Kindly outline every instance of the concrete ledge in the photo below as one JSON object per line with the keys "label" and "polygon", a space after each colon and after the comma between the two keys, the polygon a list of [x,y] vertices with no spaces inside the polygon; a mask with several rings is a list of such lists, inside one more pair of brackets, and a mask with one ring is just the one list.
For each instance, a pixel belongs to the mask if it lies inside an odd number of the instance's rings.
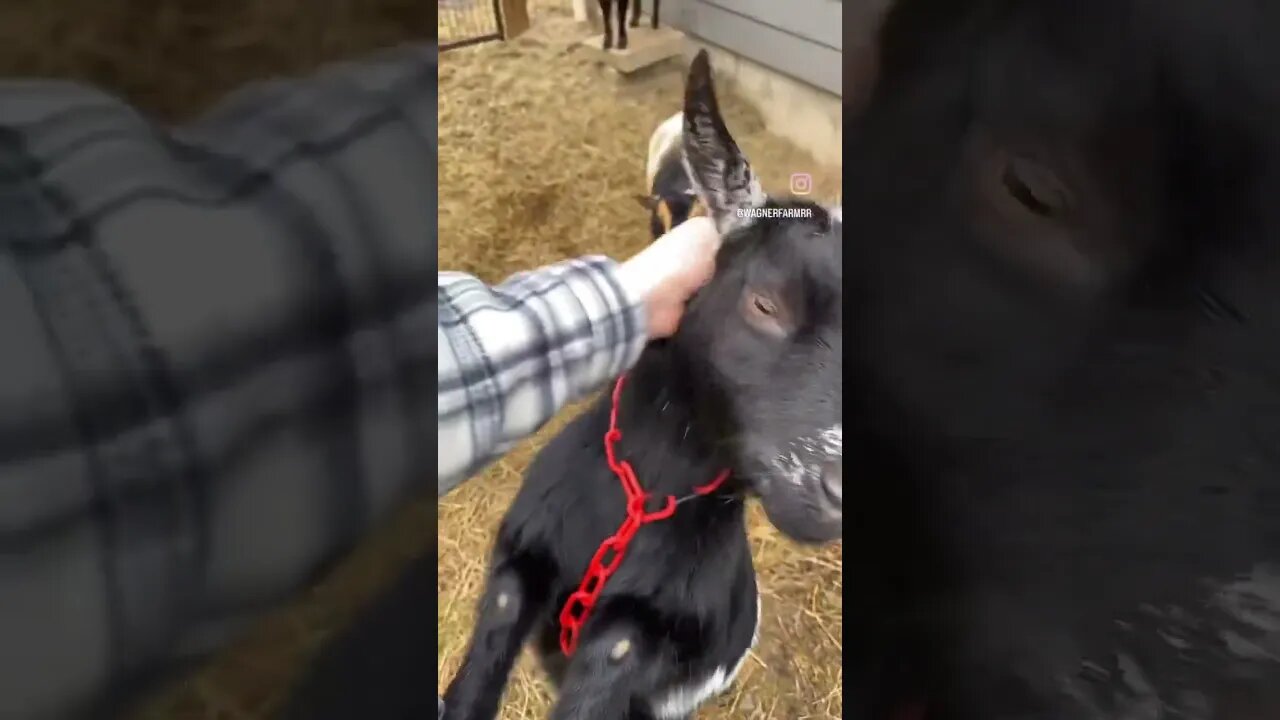
{"label": "concrete ledge", "polygon": [[683,58],[690,63],[698,49],[707,48],[716,83],[725,83],[760,113],[769,132],[786,139],[809,154],[821,165],[839,167],[842,162],[842,102],[840,97],[777,72],[723,49],[691,37]]}
{"label": "concrete ledge", "polygon": [[667,28],[660,27],[655,30],[647,27],[628,28],[628,48],[624,50],[613,49],[606,51],[602,49],[604,35],[600,34],[584,39],[580,44],[600,60],[611,66],[620,73],[629,74],[671,58],[680,56],[687,46],[683,33]]}

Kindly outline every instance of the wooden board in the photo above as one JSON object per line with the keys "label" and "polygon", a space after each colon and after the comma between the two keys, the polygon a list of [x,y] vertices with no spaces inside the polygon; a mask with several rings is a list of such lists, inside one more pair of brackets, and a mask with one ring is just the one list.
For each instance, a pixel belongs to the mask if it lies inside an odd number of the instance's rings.
{"label": "wooden board", "polygon": [[503,20],[504,40],[510,40],[516,38],[528,31],[530,27],[530,22],[527,4],[527,0],[500,0],[500,8]]}
{"label": "wooden board", "polygon": [[624,50],[613,49],[608,51],[602,50],[603,34],[594,35],[582,41],[581,45],[620,73],[629,74],[674,57],[680,56],[685,46],[684,34],[670,28],[660,27],[656,30],[643,26],[628,29],[628,48]]}

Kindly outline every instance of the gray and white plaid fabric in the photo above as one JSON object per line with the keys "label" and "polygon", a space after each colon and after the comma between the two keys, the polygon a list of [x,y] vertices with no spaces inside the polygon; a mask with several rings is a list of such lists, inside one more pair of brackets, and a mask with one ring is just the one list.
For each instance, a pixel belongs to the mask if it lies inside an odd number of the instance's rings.
{"label": "gray and white plaid fabric", "polygon": [[616,279],[616,264],[603,256],[565,261],[537,271],[517,274],[493,289],[469,275],[440,272],[438,303],[438,492],[442,495],[547,422],[563,406],[601,389],[608,381],[629,368],[638,358],[647,340],[643,306],[628,296]]}
{"label": "gray and white plaid fabric", "polygon": [[392,508],[429,487],[430,368],[436,364],[428,333],[437,301],[427,285],[436,268],[436,50],[432,45],[397,49],[364,62],[331,67],[309,78],[256,86],[229,99],[201,120],[177,130],[155,126],[119,100],[92,89],[62,82],[0,82],[0,556],[0,719],[75,718],[102,711],[122,685],[183,655],[195,656],[224,642],[241,621],[295,591]]}

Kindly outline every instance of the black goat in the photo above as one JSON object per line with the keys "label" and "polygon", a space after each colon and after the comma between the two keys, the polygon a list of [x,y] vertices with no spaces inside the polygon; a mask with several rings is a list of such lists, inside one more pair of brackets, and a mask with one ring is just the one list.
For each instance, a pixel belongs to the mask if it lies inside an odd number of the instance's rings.
{"label": "black goat", "polygon": [[683,124],[683,112],[677,112],[659,125],[650,138],[646,168],[646,184],[649,194],[635,196],[639,203],[650,212],[650,234],[656,239],[691,217],[705,214],[705,209],[684,166],[681,141]]}
{"label": "black goat", "polygon": [[844,203],[855,226],[848,238],[853,351],[849,416],[859,481],[845,544],[845,718],[883,718],[923,702],[929,720],[1275,720],[1280,717],[1280,202],[1280,4],[1248,0],[894,0],[881,27],[874,53],[845,55],[845,78],[863,77],[870,92],[844,134]]}
{"label": "black goat", "polygon": [[[700,198],[726,236],[714,279],[691,303],[679,333],[671,340],[651,345],[622,384],[569,425],[539,453],[498,532],[475,629],[466,656],[444,699],[447,720],[489,720],[496,716],[509,673],[522,647],[530,637],[561,693],[551,716],[559,720],[681,719],[728,686],[755,641],[759,623],[758,594],[744,522],[744,495],[758,493],[773,525],[802,543],[831,541],[841,534],[842,391],[841,226],[838,214],[809,202],[767,199],[720,117],[705,51],[694,60],[687,85],[683,118],[683,155]],[[623,523],[627,502],[603,442],[617,412],[618,454],[631,465],[655,512],[666,498],[682,498],[672,517],[641,526],[577,636],[562,637],[561,615],[598,549]],[[696,489],[726,470],[728,482],[700,497]]]}
{"label": "black goat", "polygon": [[[626,28],[626,18],[629,1],[633,3],[630,23],[630,27],[638,27],[641,10],[641,0],[619,0],[615,3],[611,0],[599,0],[604,30],[603,49],[607,50],[614,47],[612,25],[610,19],[611,10],[616,4],[617,12],[617,41],[616,46],[620,51],[628,48],[628,40]],[[658,26],[660,0],[653,0],[653,9],[651,15],[651,27],[655,30]]]}

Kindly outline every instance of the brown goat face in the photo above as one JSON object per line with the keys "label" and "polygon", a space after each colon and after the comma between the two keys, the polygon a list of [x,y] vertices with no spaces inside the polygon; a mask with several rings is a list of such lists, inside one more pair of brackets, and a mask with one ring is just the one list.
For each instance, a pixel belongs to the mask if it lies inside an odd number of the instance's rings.
{"label": "brown goat face", "polygon": [[725,237],[715,278],[693,301],[675,342],[684,344],[706,366],[699,369],[733,452],[736,475],[760,496],[769,520],[783,533],[800,542],[825,542],[839,538],[842,531],[842,223],[837,212],[806,201],[767,198],[747,161],[728,132],[717,105],[705,51],[693,61],[685,97],[683,141],[684,162],[695,187],[702,212],[712,218]]}

